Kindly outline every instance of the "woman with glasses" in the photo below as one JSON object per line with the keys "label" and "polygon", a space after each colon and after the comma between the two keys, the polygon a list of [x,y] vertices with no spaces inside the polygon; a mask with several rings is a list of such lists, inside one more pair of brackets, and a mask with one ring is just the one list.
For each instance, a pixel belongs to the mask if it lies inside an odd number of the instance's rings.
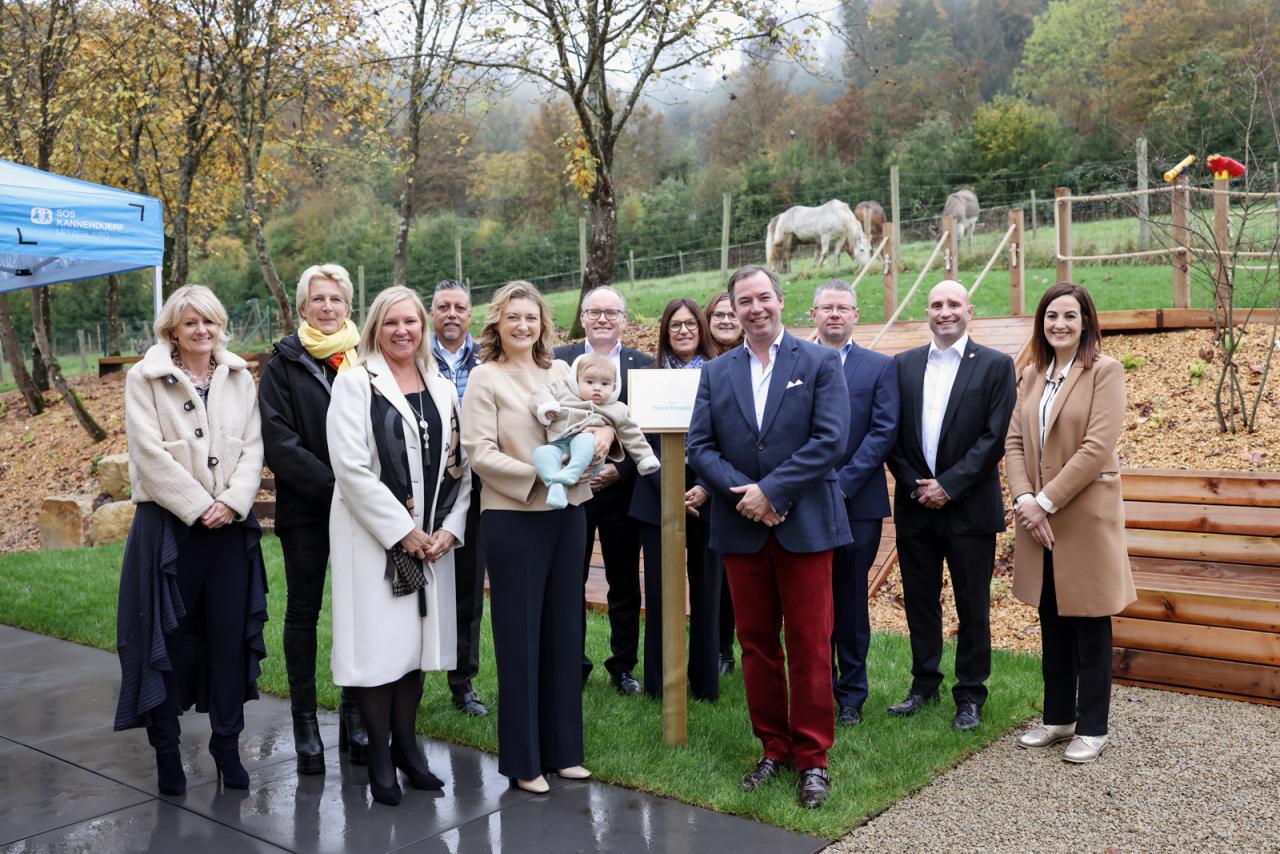
{"label": "woman with glasses", "polygon": [[[742,345],[743,333],[727,291],[722,291],[713,295],[707,303],[704,312],[709,335],[708,346],[713,357]],[[719,674],[724,675],[734,670],[734,644],[735,618],[728,586],[725,582],[723,564],[718,554],[710,551],[709,556],[714,556],[714,561],[708,564],[718,568],[721,593],[719,607],[719,647],[720,651]],[[705,516],[711,518],[709,512]]]}
{"label": "woman with glasses", "polygon": [[[686,556],[690,601],[689,658],[688,671],[691,693],[696,698],[713,703],[719,696],[720,623],[719,612],[723,574],[716,554],[707,550],[706,506],[709,493],[685,464]],[[662,633],[661,612],[662,586],[661,474],[637,477],[629,514],[639,522],[645,569],[644,578],[647,607],[645,625],[643,687],[648,696],[661,696],[663,684]],[[675,370],[701,368],[715,350],[700,308],[690,299],[674,299],[667,305],[660,320],[656,368]],[[656,448],[660,445],[651,438],[650,444]]]}
{"label": "woman with glasses", "polygon": [[718,355],[742,344],[743,338],[743,331],[734,311],[727,291],[721,291],[712,296],[705,307],[704,314],[709,333],[709,345],[712,349],[712,355]]}

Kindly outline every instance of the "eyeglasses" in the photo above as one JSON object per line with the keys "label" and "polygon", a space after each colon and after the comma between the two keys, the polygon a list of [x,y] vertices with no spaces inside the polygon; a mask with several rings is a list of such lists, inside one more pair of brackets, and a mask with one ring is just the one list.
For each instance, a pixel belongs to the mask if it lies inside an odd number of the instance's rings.
{"label": "eyeglasses", "polygon": [[696,331],[698,327],[697,320],[671,321],[668,325],[670,332],[678,332],[683,330]]}
{"label": "eyeglasses", "polygon": [[598,320],[603,317],[609,320],[616,320],[625,314],[622,310],[614,309],[586,309],[581,313],[591,320]]}
{"label": "eyeglasses", "polygon": [[815,310],[820,313],[829,314],[851,315],[857,310],[856,307],[843,305],[828,305],[815,306]]}
{"label": "eyeglasses", "polygon": [[722,322],[736,319],[736,315],[731,312],[713,312],[710,319],[714,322]]}

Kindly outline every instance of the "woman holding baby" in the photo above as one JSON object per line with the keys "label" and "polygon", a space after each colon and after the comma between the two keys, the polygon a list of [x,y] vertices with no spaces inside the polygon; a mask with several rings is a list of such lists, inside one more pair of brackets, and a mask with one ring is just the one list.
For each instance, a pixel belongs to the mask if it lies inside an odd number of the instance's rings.
{"label": "woman holding baby", "polygon": [[[548,431],[529,404],[540,387],[569,377],[569,365],[553,360],[554,328],[550,311],[539,291],[527,282],[515,281],[498,290],[489,304],[479,338],[481,363],[471,372],[463,406],[463,446],[482,485],[481,543],[490,583],[490,602],[500,700],[498,715],[499,770],[527,792],[544,793],[549,789],[543,770],[552,770],[567,779],[587,779],[591,774],[583,766],[583,733],[581,695],[582,605],[581,561],[585,549],[586,523],[582,504],[592,496],[585,477],[565,487],[566,507],[548,508],[548,489],[533,463],[534,450],[548,442]],[[595,440],[593,463],[600,463],[615,443],[612,427],[591,427]]]}

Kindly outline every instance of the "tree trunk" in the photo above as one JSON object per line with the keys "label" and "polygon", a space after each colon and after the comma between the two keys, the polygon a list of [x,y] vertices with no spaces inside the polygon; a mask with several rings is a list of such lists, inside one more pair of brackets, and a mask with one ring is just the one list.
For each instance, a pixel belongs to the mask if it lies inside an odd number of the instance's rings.
{"label": "tree trunk", "polygon": [[17,385],[21,393],[29,414],[35,415],[43,411],[45,404],[43,397],[37,389],[26,367],[13,323],[8,293],[0,293],[0,335]]}
{"label": "tree trunk", "polygon": [[274,267],[261,214],[258,209],[253,187],[251,168],[246,162],[246,172],[243,189],[245,211],[249,220],[255,251],[264,279],[273,298],[279,317],[281,334],[286,336],[294,332],[293,312],[281,281]]}
{"label": "tree trunk", "polygon": [[119,294],[120,282],[117,275],[107,275],[107,341],[106,350],[108,356],[121,356],[121,343],[123,336],[123,330],[119,315]]}
{"label": "tree trunk", "polygon": [[[33,327],[33,342],[37,332],[42,331],[36,328],[37,316],[43,317],[43,333],[47,339],[51,339],[51,303],[48,287],[44,286],[33,290],[31,297],[31,312]],[[51,367],[46,361],[46,353],[33,346],[32,353],[32,380],[36,388],[42,393],[50,390],[49,372]],[[52,359],[52,350],[47,353]]]}
{"label": "tree trunk", "polygon": [[425,2],[414,5],[415,21],[414,51],[411,63],[404,145],[402,156],[403,173],[401,196],[399,200],[399,220],[397,228],[393,267],[393,287],[406,285],[407,238],[413,214],[413,196],[421,133],[423,76],[422,59],[426,15]]}
{"label": "tree trunk", "polygon": [[89,434],[95,443],[101,441],[107,437],[105,430],[101,427],[85,407],[82,401],[69,387],[54,356],[49,340],[44,328],[45,316],[44,307],[41,301],[33,300],[33,328],[35,335],[35,349],[44,355],[46,364],[51,382],[71,408],[78,422]]}
{"label": "tree trunk", "polygon": [[[616,213],[616,199],[609,169],[602,164],[598,168],[595,185],[589,198],[590,216],[586,268],[579,301],[593,288],[612,284],[616,255],[617,226]],[[585,335],[579,314],[575,319],[570,335],[575,339]]]}

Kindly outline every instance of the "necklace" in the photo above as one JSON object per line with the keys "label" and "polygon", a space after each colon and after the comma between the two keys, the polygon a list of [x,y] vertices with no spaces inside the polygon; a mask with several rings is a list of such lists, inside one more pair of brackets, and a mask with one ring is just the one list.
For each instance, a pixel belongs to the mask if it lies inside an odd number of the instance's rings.
{"label": "necklace", "polygon": [[405,394],[406,400],[409,404],[411,409],[418,418],[418,423],[421,434],[423,451],[425,452],[429,445],[429,425],[425,418],[425,405],[423,401],[423,395],[426,390],[422,389],[412,394],[418,401],[416,406],[409,394]]}
{"label": "necklace", "polygon": [[209,372],[202,378],[197,378],[189,368],[184,364],[175,348],[172,354],[172,360],[175,366],[181,370],[197,389],[203,391],[208,389],[210,385],[213,372],[216,370],[216,360],[211,356],[209,360]]}

